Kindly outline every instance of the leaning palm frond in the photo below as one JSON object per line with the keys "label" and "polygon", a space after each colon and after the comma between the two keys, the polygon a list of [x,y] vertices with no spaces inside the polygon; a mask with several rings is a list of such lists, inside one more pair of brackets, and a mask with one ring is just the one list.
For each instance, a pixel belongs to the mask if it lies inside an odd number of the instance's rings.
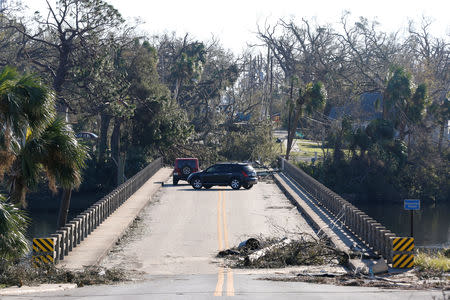
{"label": "leaning palm frond", "polygon": [[21,147],[9,176],[11,191],[10,195],[13,203],[19,203],[24,207],[26,206],[25,197],[28,189],[36,186],[40,178],[42,172],[46,173],[49,184],[49,188],[55,193],[58,185],[67,189],[77,188],[81,182],[81,172],[85,165],[85,161],[88,156],[87,148],[78,142],[71,127],[63,119],[55,118],[40,132],[32,132],[27,138],[25,144]]}
{"label": "leaning palm frond", "polygon": [[38,133],[43,130],[54,117],[55,113],[55,102],[53,92],[40,82],[37,77],[32,75],[20,76],[14,68],[6,67],[0,72],[0,124],[2,125],[0,129],[0,179],[3,179],[4,172],[5,174],[13,164],[17,156],[17,148],[15,152],[11,144],[14,139],[23,142],[25,139],[28,131],[32,131]]}
{"label": "leaning palm frond", "polygon": [[32,75],[26,75],[19,79],[13,91],[16,95],[20,95],[22,108],[23,112],[27,119],[28,125],[32,131],[39,131],[45,128],[45,127],[55,116],[55,104],[54,93],[49,88],[42,84],[38,78]]}
{"label": "leaning palm frond", "polygon": [[85,167],[85,161],[88,157],[87,148],[78,142],[70,125],[69,125],[61,119],[57,118],[50,123],[34,142],[29,149],[30,156],[34,156],[39,155],[35,158],[40,162],[47,174],[50,183],[50,187],[54,186],[52,179],[59,183],[63,188],[77,188],[81,182],[81,172]]}
{"label": "leaning palm frond", "polygon": [[29,243],[25,236],[26,229],[28,225],[29,220],[24,211],[20,210],[12,204],[6,202],[4,197],[0,194],[0,260],[4,260],[8,261],[23,256],[29,252]]}
{"label": "leaning palm frond", "polygon": [[19,76],[15,69],[9,67],[5,67],[0,74],[0,120],[4,125],[6,129],[10,130],[13,135],[23,137],[26,131],[25,129],[29,127],[33,130],[41,130],[52,119],[55,114],[55,103],[54,96],[50,89],[43,85],[37,76],[31,75]]}

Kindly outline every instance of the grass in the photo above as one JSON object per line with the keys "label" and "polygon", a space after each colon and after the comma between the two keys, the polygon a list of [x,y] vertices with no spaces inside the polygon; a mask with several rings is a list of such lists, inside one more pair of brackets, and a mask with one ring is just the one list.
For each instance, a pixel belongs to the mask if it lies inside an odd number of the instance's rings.
{"label": "grass", "polygon": [[[315,157],[315,152],[317,152],[317,157],[321,157],[323,156],[323,152],[321,147],[322,143],[323,142],[301,139],[294,139],[293,144],[293,149],[295,144],[299,147],[300,151],[295,151],[291,150],[291,155],[294,156],[310,157],[311,158]],[[277,149],[277,153],[284,155],[286,150],[284,143],[276,143],[275,145],[275,149]],[[325,148],[325,152],[329,151],[331,156],[333,149],[329,148]]]}
{"label": "grass", "polygon": [[[322,160],[323,156],[323,150],[325,151],[326,155],[333,156],[334,148],[324,148],[322,151],[322,141],[317,141],[301,139],[294,139],[293,144],[293,149],[295,143],[299,147],[300,151],[291,151],[290,155],[296,157],[304,157],[311,158],[315,157],[315,153],[317,152],[317,157]],[[284,144],[277,143],[274,149],[277,149],[277,153],[281,155],[285,155],[286,148]],[[351,151],[347,149],[343,149],[344,154],[348,157],[352,156],[351,155]],[[357,154],[359,155],[359,150],[357,150]]]}
{"label": "grass", "polygon": [[[296,141],[295,141],[299,147],[300,151],[300,155],[311,156],[309,157],[314,157],[316,151],[318,156],[322,156],[323,152],[322,151],[322,144],[321,142],[308,141],[302,140],[298,140]],[[333,150],[330,148],[324,148],[325,152],[330,152]]]}
{"label": "grass", "polygon": [[419,252],[415,257],[415,266],[420,270],[429,270],[439,272],[450,272],[450,257],[447,257],[444,253],[444,251],[439,251],[438,253],[432,254],[425,252]]}

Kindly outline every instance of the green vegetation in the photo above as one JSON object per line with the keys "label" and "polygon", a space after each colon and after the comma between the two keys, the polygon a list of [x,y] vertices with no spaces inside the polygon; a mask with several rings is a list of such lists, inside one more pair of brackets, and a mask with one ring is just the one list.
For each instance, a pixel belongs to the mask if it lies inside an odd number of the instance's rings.
{"label": "green vegetation", "polygon": [[[352,119],[345,117],[341,122],[340,127],[330,132],[327,138],[327,144],[333,147],[332,156],[326,158],[323,162],[313,165],[302,164],[303,168],[317,179],[339,193],[356,194],[359,199],[378,199],[391,200],[409,198],[419,198],[425,200],[444,201],[449,199],[450,191],[450,181],[449,156],[447,152],[439,153],[438,148],[434,147],[426,132],[425,111],[427,100],[427,93],[424,85],[418,85],[414,91],[411,87],[411,76],[400,68],[395,68],[385,90],[386,100],[383,109],[383,118],[372,120],[365,128],[356,126]],[[348,149],[347,154],[343,149]]]}
{"label": "green vegetation", "polygon": [[19,258],[27,253],[30,249],[28,241],[25,237],[25,230],[28,223],[28,219],[23,211],[12,204],[6,202],[4,197],[0,195],[0,271],[2,271],[2,266],[7,264],[9,262]]}
{"label": "green vegetation", "polygon": [[450,257],[445,255],[444,251],[439,251],[438,253],[432,254],[425,252],[420,252],[417,254],[415,256],[414,262],[416,267],[421,271],[447,272],[450,272]]}

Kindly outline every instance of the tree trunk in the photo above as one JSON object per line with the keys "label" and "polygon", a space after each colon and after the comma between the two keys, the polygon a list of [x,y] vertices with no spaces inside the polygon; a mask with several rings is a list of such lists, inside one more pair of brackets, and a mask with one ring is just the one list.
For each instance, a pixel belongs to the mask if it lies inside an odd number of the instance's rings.
{"label": "tree trunk", "polygon": [[270,57],[270,78],[269,95],[269,118],[273,112],[272,110],[273,96],[273,57]]}
{"label": "tree trunk", "polygon": [[69,41],[63,41],[60,48],[59,53],[59,62],[53,82],[53,86],[56,96],[57,103],[56,103],[58,115],[64,118],[65,122],[69,122],[68,111],[68,107],[62,97],[62,89],[67,76],[68,71],[69,67],[68,68],[69,62],[69,54],[71,51],[71,46]]}
{"label": "tree trunk", "polygon": [[98,164],[100,165],[104,163],[107,146],[108,129],[111,120],[111,116],[107,115],[102,115],[100,116],[101,120],[100,135],[98,149],[99,147],[98,160]]}
{"label": "tree trunk", "polygon": [[[120,153],[120,134],[121,120],[117,118],[115,120],[113,131],[111,137],[111,151],[112,157],[114,160],[116,164],[117,169],[116,178],[118,178],[120,171],[119,165]],[[117,182],[117,186],[121,183]]]}
{"label": "tree trunk", "polygon": [[118,168],[117,177],[117,186],[121,185],[125,180],[124,174],[125,164],[125,155],[119,155],[118,164],[117,170]]}
{"label": "tree trunk", "polygon": [[446,120],[444,120],[440,125],[439,137],[438,142],[438,153],[441,154],[442,154],[442,149],[443,139],[445,131],[445,126],[448,121]]}
{"label": "tree trunk", "polygon": [[342,160],[342,137],[343,139],[342,129],[340,133],[339,131],[338,139],[337,137],[334,147],[333,158],[334,162],[336,162]]}
{"label": "tree trunk", "polygon": [[60,209],[59,211],[57,228],[59,228],[63,226],[67,223],[67,219],[70,205],[71,195],[72,189],[68,189],[64,188],[63,191],[61,199]]}
{"label": "tree trunk", "polygon": [[111,154],[113,158],[117,163],[118,161],[118,160],[120,149],[120,134],[121,120],[116,118],[114,124],[113,131],[111,137]]}
{"label": "tree trunk", "polygon": [[178,102],[177,100],[180,87],[181,87],[181,80],[182,79],[178,78],[176,80],[174,92],[174,100]]}
{"label": "tree trunk", "polygon": [[9,188],[9,195],[12,203],[19,205],[23,208],[27,208],[26,198],[27,188],[24,182],[22,177],[16,177],[16,175],[13,179]]}
{"label": "tree trunk", "polygon": [[291,130],[288,133],[288,137],[286,155],[286,160],[289,160],[289,155],[292,148],[293,141],[296,130],[296,125],[297,125],[299,120],[302,113],[302,107],[303,103],[297,103],[298,106],[295,112],[293,126],[291,126]]}
{"label": "tree trunk", "polygon": [[292,124],[292,120],[293,100],[293,78],[291,78],[290,88],[289,101],[290,105],[289,103],[288,122],[288,129],[287,127],[288,132],[288,136],[286,152],[285,159],[288,160],[289,160],[289,155],[291,148],[292,144],[291,133],[290,135]]}

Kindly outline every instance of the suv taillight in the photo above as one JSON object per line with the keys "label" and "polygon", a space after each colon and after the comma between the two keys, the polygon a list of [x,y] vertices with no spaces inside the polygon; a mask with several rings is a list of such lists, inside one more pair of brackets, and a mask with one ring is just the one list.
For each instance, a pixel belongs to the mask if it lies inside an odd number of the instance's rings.
{"label": "suv taillight", "polygon": [[243,171],[240,172],[242,173],[244,177],[248,177],[247,173]]}

